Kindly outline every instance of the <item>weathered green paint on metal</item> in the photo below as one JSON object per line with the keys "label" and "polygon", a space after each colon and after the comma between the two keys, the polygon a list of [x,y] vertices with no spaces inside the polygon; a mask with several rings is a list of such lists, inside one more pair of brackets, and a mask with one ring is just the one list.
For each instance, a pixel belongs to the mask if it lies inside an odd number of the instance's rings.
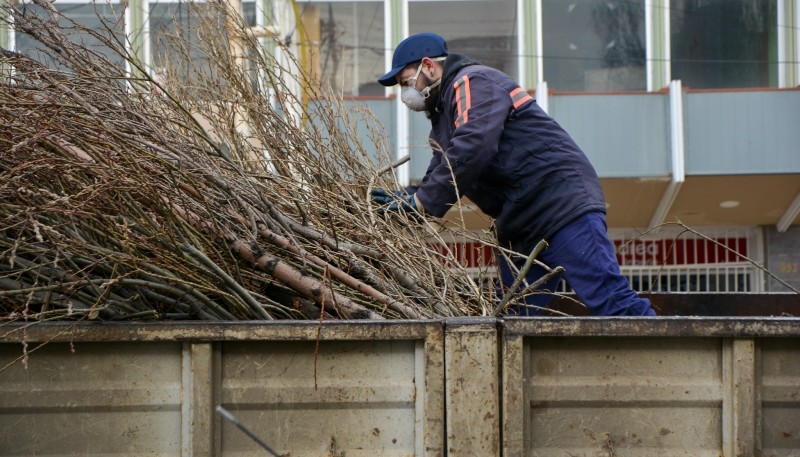
{"label": "weathered green paint on metal", "polygon": [[[393,455],[444,456],[444,335],[442,321],[238,323],[58,323],[5,327],[0,345],[1,365],[11,362],[0,374],[0,384],[8,395],[0,403],[0,454],[98,455],[118,452],[194,456],[219,456],[250,449],[253,444],[237,430],[224,425],[214,413],[216,405],[224,404],[256,433],[284,451],[300,456],[322,455],[312,448],[321,444],[332,453],[366,457],[383,448]],[[94,440],[80,425],[105,421],[98,437],[121,434],[122,440]],[[30,426],[16,434],[6,434],[22,419]]]}
{"label": "weathered green paint on metal", "polygon": [[595,317],[569,318],[549,317],[547,318],[510,318],[502,321],[502,325],[508,334],[532,337],[551,336],[586,336],[599,337],[622,336],[657,337],[800,337],[800,318],[760,317],[735,317],[723,318],[691,317],[664,317],[648,318],[626,317]]}
{"label": "weathered green paint on metal", "polygon": [[7,324],[0,336],[0,342],[97,341],[242,341],[353,340],[394,340],[423,339],[435,332],[441,332],[442,321],[412,321],[390,320],[386,321],[329,321],[321,323],[312,321],[289,321],[197,322],[135,322],[127,323],[105,322],[63,322],[16,324]]}
{"label": "weathered green paint on metal", "polygon": [[508,334],[520,334],[528,336],[640,336],[759,337],[787,337],[800,335],[800,317],[668,317],[646,318],[624,317],[533,317],[529,318],[465,318],[441,320],[339,321],[316,322],[312,321],[236,322],[144,322],[127,323],[107,322],[60,322],[16,324],[6,324],[0,338],[0,342],[91,341],[240,341],[278,340],[293,341],[302,340],[423,339],[433,332],[441,332],[445,326],[452,331],[470,331],[475,326],[502,326]]}

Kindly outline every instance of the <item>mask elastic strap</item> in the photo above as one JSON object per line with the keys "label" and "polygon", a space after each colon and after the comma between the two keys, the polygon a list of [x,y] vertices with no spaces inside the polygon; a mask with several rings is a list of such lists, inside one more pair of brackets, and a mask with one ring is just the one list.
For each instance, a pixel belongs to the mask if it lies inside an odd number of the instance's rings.
{"label": "mask elastic strap", "polygon": [[423,97],[427,99],[430,95],[430,91],[435,88],[439,86],[441,82],[441,79],[428,86],[427,86],[422,90],[420,92],[423,96]]}
{"label": "mask elastic strap", "polygon": [[[437,87],[441,84],[441,77],[439,80],[421,90],[420,92],[426,100],[430,95],[430,91]],[[430,59],[434,62],[440,62],[445,60],[447,56],[442,56]],[[422,67],[422,63],[420,63],[416,74],[414,78],[416,80],[421,72]]]}

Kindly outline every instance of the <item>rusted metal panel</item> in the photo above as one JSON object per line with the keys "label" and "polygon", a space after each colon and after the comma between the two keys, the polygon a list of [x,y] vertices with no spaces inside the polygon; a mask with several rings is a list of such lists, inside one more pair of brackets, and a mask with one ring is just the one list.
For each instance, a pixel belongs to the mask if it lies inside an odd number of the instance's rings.
{"label": "rusted metal panel", "polygon": [[213,407],[222,404],[275,449],[293,456],[343,455],[436,456],[448,455],[561,456],[798,456],[800,446],[800,320],[794,318],[470,318],[433,321],[305,323],[243,323],[105,324],[64,323],[5,327],[0,342],[0,368],[23,356],[23,340],[28,350],[27,370],[20,360],[0,372],[0,455],[78,455],[137,454],[199,456],[253,455],[263,452],[247,437],[214,414]]}
{"label": "rusted metal panel", "polygon": [[796,319],[709,318],[687,319],[589,318],[577,319],[509,319],[503,322],[503,380],[505,456],[569,456],[584,457],[603,455],[626,456],[797,456],[800,451],[800,364],[800,322]]}
{"label": "rusted metal panel", "polygon": [[496,319],[465,318],[447,320],[445,338],[445,375],[447,422],[447,455],[452,457],[465,456],[499,456],[500,454],[499,359]]}
{"label": "rusted metal panel", "polygon": [[[352,323],[266,326],[221,324],[218,329],[208,325],[72,324],[39,324],[24,331],[8,327],[0,344],[0,367],[20,357],[24,346],[14,341],[24,340],[31,351],[39,341],[50,341],[28,356],[28,368],[18,361],[0,373],[0,455],[181,455],[185,456],[252,455],[263,452],[255,443],[213,413],[217,404],[222,404],[273,448],[293,456],[345,455],[352,456],[444,456],[444,336],[441,322],[429,321],[392,324]],[[112,341],[134,335],[129,341]],[[71,343],[54,341],[73,338]]]}
{"label": "rusted metal panel", "polygon": [[170,322],[166,321],[129,323],[103,322],[82,322],[77,324],[72,322],[61,322],[21,324],[8,324],[0,334],[0,342],[67,342],[90,341],[98,342],[139,341],[248,341],[269,340],[274,341],[341,340],[394,340],[425,339],[433,327],[442,327],[441,321],[394,320],[390,321],[341,321],[312,322],[310,321],[296,321],[186,322]]}
{"label": "rusted metal panel", "polygon": [[766,339],[758,341],[756,371],[757,376],[756,391],[756,404],[761,407],[756,419],[756,445],[763,456],[784,457],[795,457],[800,455],[800,362],[800,337],[789,339]]}
{"label": "rusted metal panel", "polygon": [[649,318],[627,317],[597,317],[567,318],[549,317],[547,318],[509,318],[500,322],[507,334],[531,336],[599,336],[661,337],[665,336],[686,337],[790,337],[797,336],[800,331],[800,318],[744,317],[711,318],[707,317],[669,317]]}
{"label": "rusted metal panel", "polygon": [[721,407],[723,400],[721,349],[719,340],[692,338],[647,339],[611,337],[607,338],[535,338],[527,342],[525,360],[525,390],[523,407],[527,418],[524,436],[525,455],[555,456],[560,455],[587,456],[604,455],[627,456],[662,456],[669,455],[720,456],[722,437]]}
{"label": "rusted metal panel", "polygon": [[[426,411],[417,400],[425,395],[425,373],[418,370],[424,359],[424,343],[417,341],[328,341],[318,345],[314,341],[288,345],[283,342],[228,342],[222,345],[222,373],[221,403],[276,451],[294,456],[342,455],[371,457],[377,455],[396,456],[425,455],[424,442],[417,434],[426,430],[416,426],[426,421]],[[258,445],[237,430],[223,425],[222,438],[222,455],[236,456],[252,455],[259,452]]]}
{"label": "rusted metal panel", "polygon": [[[21,361],[8,366],[0,375],[0,456],[65,455],[97,456],[102,455],[138,455],[181,456],[182,349],[180,343],[158,342],[144,346],[121,343],[52,343],[39,348],[31,345],[26,367]],[[0,368],[23,353],[22,344],[0,344]]]}

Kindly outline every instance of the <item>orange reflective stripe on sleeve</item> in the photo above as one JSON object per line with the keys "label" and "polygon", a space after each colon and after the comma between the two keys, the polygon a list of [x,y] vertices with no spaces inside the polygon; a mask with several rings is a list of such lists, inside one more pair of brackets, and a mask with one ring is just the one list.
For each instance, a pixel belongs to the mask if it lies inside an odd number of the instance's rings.
{"label": "orange reflective stripe on sleeve", "polygon": [[455,121],[455,126],[456,128],[464,124],[468,121],[468,112],[471,107],[471,98],[469,78],[466,75],[454,83],[454,88],[457,93],[457,118]]}
{"label": "orange reflective stripe on sleeve", "polygon": [[523,104],[528,101],[533,100],[531,96],[526,93],[522,88],[518,87],[509,94],[512,100],[513,105],[514,109],[516,109]]}

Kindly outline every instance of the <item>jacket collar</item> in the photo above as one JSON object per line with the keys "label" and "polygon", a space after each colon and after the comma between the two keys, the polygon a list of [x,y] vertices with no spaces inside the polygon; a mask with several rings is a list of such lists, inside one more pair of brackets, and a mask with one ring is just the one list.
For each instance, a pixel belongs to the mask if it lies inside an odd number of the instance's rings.
{"label": "jacket collar", "polygon": [[[437,113],[442,111],[442,96],[444,89],[450,85],[455,76],[462,68],[473,65],[479,65],[479,62],[464,55],[458,54],[449,54],[445,60],[443,66],[443,72],[442,81],[438,95],[438,99],[435,110]],[[432,115],[436,113],[428,113]]]}
{"label": "jacket collar", "polygon": [[449,85],[451,81],[462,68],[473,65],[479,65],[479,62],[464,55],[458,54],[450,54],[445,60],[443,66],[444,67],[442,81],[442,85]]}

